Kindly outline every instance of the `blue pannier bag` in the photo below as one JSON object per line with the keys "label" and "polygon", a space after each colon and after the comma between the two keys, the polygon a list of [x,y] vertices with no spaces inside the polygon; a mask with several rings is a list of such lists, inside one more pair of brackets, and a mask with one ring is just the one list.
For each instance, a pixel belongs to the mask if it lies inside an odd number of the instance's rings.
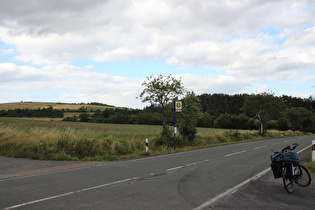
{"label": "blue pannier bag", "polygon": [[271,158],[273,163],[277,163],[282,162],[283,156],[284,155],[280,152],[277,152],[273,154]]}
{"label": "blue pannier bag", "polygon": [[299,160],[299,156],[298,153],[294,150],[290,150],[290,151],[283,153],[283,159],[281,159],[285,162],[291,162],[298,163],[300,159]]}

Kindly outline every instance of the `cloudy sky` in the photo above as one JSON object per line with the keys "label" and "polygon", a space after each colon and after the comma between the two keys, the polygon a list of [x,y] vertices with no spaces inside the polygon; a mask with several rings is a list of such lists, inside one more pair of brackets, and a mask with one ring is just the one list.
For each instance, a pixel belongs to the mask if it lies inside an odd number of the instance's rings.
{"label": "cloudy sky", "polygon": [[0,0],[0,103],[24,101],[63,102],[77,103],[84,102],[99,102],[122,107],[142,108],[146,105],[136,98],[144,88],[140,85],[149,75],[169,74],[182,79],[184,86],[198,95],[205,93],[223,93],[228,94],[264,92],[269,90],[279,95],[283,94],[298,97],[307,98],[315,93],[315,1],[311,0],[174,0],[51,0]]}

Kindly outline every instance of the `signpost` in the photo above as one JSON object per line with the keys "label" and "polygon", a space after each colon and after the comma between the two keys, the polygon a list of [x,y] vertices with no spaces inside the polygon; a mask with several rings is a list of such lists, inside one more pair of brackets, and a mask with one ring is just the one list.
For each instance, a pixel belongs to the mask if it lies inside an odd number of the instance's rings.
{"label": "signpost", "polygon": [[175,112],[181,112],[182,110],[182,102],[180,101],[176,101],[175,104]]}
{"label": "signpost", "polygon": [[176,112],[181,112],[182,110],[182,102],[180,101],[174,101],[174,151],[176,148],[176,135],[177,131],[176,122]]}

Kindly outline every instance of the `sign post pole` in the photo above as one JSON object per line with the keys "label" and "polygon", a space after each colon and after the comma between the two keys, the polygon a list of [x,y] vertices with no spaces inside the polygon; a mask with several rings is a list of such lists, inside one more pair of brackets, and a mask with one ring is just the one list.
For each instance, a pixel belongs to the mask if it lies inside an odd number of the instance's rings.
{"label": "sign post pole", "polygon": [[182,102],[180,101],[174,101],[174,151],[176,148],[176,135],[177,131],[176,122],[176,112],[181,112],[182,110]]}
{"label": "sign post pole", "polygon": [[176,148],[176,134],[177,130],[176,125],[176,103],[174,100],[174,151]]}

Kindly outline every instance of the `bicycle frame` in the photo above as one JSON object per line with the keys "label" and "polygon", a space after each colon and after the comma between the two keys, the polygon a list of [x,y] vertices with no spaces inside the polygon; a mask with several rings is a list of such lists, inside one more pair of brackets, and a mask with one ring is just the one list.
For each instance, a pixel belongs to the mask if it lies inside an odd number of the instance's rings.
{"label": "bicycle frame", "polygon": [[284,161],[277,162],[278,160],[279,154],[281,155],[283,153],[291,150],[295,150],[295,148],[299,145],[295,143],[296,144],[292,144],[292,146],[288,146],[283,149],[281,154],[277,152],[272,155],[271,158],[272,161],[271,166],[273,172],[274,178],[282,178],[283,180],[284,187],[288,193],[294,192],[293,191],[295,182],[298,186],[304,187],[308,186],[311,182],[311,177],[309,171],[303,166],[298,162]]}

